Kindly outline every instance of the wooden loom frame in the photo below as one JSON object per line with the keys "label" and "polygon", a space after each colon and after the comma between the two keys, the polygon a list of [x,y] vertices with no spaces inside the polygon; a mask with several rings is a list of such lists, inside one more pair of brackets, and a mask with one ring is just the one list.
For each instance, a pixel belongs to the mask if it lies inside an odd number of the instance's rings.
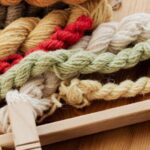
{"label": "wooden loom frame", "polygon": [[101,111],[68,119],[47,124],[36,127],[35,123],[34,118],[31,111],[30,105],[26,102],[14,104],[8,104],[8,108],[9,110],[12,127],[13,134],[11,133],[0,135],[0,148],[12,148],[16,147],[16,150],[30,150],[28,149],[40,150],[41,146],[50,144],[66,140],[95,133],[129,125],[141,122],[150,120],[150,100],[144,100],[146,101],[138,102],[122,106]]}
{"label": "wooden loom frame", "polygon": [[[146,101],[138,102],[122,106],[101,111],[68,119],[47,124],[36,127],[35,121],[32,113],[30,104],[26,102],[16,103],[18,104],[8,103],[9,115],[12,127],[12,133],[7,133],[0,136],[0,150],[4,148],[14,148],[17,150],[29,150],[33,149],[36,150],[40,150],[41,146],[50,144],[66,140],[95,133],[129,125],[146,121],[150,120],[150,100],[144,100]],[[115,9],[118,3],[121,5],[121,0],[109,0],[114,8]]]}

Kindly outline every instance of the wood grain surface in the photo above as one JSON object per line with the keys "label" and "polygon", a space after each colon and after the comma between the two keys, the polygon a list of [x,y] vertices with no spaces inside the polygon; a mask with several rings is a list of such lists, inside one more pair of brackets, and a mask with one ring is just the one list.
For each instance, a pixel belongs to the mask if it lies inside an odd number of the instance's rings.
{"label": "wood grain surface", "polygon": [[[109,131],[96,134],[67,141],[50,145],[44,147],[44,150],[150,150],[150,121],[148,122],[147,122],[130,126]],[[134,102],[144,100],[150,98],[150,95],[145,95],[143,96],[130,99],[120,99],[116,101],[110,102],[104,102],[102,101],[96,102],[89,107],[85,108],[81,110],[77,110],[68,106],[64,106],[61,110],[59,110],[52,116],[47,119],[46,122],[51,122],[59,120],[85,114],[102,110]],[[117,83],[125,79],[131,79],[135,80],[140,77],[143,76],[148,76],[150,75],[150,71],[149,67],[150,65],[150,61],[146,61],[133,68],[128,70],[124,70],[117,73],[106,76],[105,77],[101,75],[97,74],[93,74],[82,78],[93,78],[93,77],[99,80],[104,82],[108,82],[109,80]],[[114,12],[114,20],[120,20],[124,17],[131,14],[138,12],[145,12],[150,13],[150,0],[123,0],[123,2],[122,6],[118,11]]]}

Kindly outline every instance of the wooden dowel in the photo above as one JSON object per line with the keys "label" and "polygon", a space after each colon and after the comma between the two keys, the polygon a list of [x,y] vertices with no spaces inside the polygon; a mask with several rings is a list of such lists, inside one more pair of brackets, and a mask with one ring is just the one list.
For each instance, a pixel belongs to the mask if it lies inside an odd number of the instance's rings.
{"label": "wooden dowel", "polygon": [[32,109],[31,104],[27,101],[8,101],[8,108],[9,116],[11,124],[14,140],[15,145],[15,149],[18,150],[30,150],[32,149],[37,150],[41,150],[41,145],[39,139],[35,122],[35,120]]}
{"label": "wooden dowel", "polygon": [[[94,113],[73,118],[55,122],[39,126],[37,128],[38,133],[40,137],[41,144],[44,145],[50,144],[61,141],[78,137],[95,133],[120,127],[137,123],[145,121],[150,120],[150,100],[146,100],[144,101],[135,103],[110,109]],[[13,147],[13,140],[11,132],[6,134],[0,136],[0,144],[2,147],[11,148]]]}

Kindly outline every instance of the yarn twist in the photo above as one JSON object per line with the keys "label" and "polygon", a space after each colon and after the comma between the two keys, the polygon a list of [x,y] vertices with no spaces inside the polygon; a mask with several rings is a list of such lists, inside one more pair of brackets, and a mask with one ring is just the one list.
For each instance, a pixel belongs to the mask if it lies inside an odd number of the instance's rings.
{"label": "yarn twist", "polygon": [[80,5],[76,6],[72,6],[71,11],[72,12],[70,16],[70,18],[68,22],[69,23],[74,22],[74,20],[75,20],[80,16],[84,14],[85,15],[89,16],[93,19],[94,25],[93,23],[93,28],[97,27],[100,24],[104,22],[110,21],[112,17],[112,8],[108,2],[107,0],[88,0],[88,1]]}
{"label": "yarn twist", "polygon": [[46,1],[40,0],[12,0],[14,1],[10,0],[0,0],[0,4],[3,5],[9,6],[10,5],[16,5],[20,3],[21,1],[25,1],[30,4],[33,5],[41,7],[45,7],[61,1],[62,2],[69,4],[79,4],[84,2],[87,0],[44,0]]}
{"label": "yarn twist", "polygon": [[[51,50],[55,50],[61,48],[66,48],[70,45],[74,44],[75,43],[83,36],[85,31],[90,30],[92,26],[92,21],[89,17],[83,16],[82,16],[75,22],[69,25],[68,25],[63,29],[58,29],[50,38],[50,39],[44,41],[39,44],[34,48],[27,51],[27,55],[28,54],[34,51],[38,51],[38,50],[42,49],[45,51]],[[12,66],[15,64],[14,61],[19,63],[18,58],[19,57],[16,57],[16,54],[13,54],[8,56],[3,59],[0,60],[0,73],[4,73],[6,71]],[[39,40],[38,37],[38,36],[33,39],[32,34],[28,36],[32,38],[27,38],[26,41],[27,42],[26,45],[32,46],[30,43],[31,39],[37,42]],[[40,40],[46,36],[48,34],[43,34],[43,37],[41,34]],[[23,57],[19,54],[17,54],[17,56],[18,56],[22,58]],[[41,33],[35,32],[37,33],[37,35]],[[18,45],[18,41],[16,41],[17,43]],[[51,31],[50,28],[49,31]],[[54,30],[53,28],[52,32]],[[46,33],[46,28],[45,31]],[[13,62],[12,60],[13,57]],[[36,27],[35,30],[36,31]],[[14,59],[16,58],[16,60]],[[38,26],[37,27],[38,29]],[[34,33],[34,30],[33,31]]]}
{"label": "yarn twist", "polygon": [[126,47],[128,47],[132,44],[136,44],[136,43],[148,40],[150,37],[150,15],[145,13],[137,13],[139,14],[135,14],[125,17],[120,23],[116,22],[112,22],[104,23],[98,26],[93,32],[91,36],[87,36],[82,38],[77,44],[73,45],[74,46],[70,48],[80,48],[80,46],[84,48],[85,50],[89,51],[93,50],[92,51],[99,53],[102,53],[106,51],[109,51],[113,53],[117,53],[121,50]]}
{"label": "yarn twist", "polygon": [[[61,100],[66,101],[64,102],[76,108],[81,108],[85,107],[89,105],[95,100],[104,100],[108,101],[113,100],[120,98],[126,98],[133,97],[137,95],[142,95],[150,93],[150,78],[148,77],[143,77],[134,82],[130,80],[126,80],[122,82],[119,84],[109,83],[103,84],[99,82],[90,80],[84,80],[74,79],[69,82],[70,81],[62,81],[58,93],[53,94],[49,97],[45,97],[44,91],[47,89],[47,92],[50,88],[47,85],[51,86],[51,83],[46,82],[50,76],[47,74],[49,76],[43,77],[39,77],[32,80],[31,80],[22,87],[19,91],[15,90],[11,91],[8,92],[6,98],[7,101],[29,101],[33,109],[32,109],[35,119],[40,118],[41,119],[36,121],[40,122],[48,116],[53,114],[57,108],[58,108],[62,107]],[[6,105],[5,107],[1,108],[0,111],[0,131],[5,132],[3,133],[8,132],[11,130],[7,107]]]}
{"label": "yarn twist", "polygon": [[95,72],[104,73],[112,73],[117,71],[121,69],[125,69],[130,68],[136,65],[141,61],[142,61],[146,60],[150,58],[150,42],[148,39],[148,41],[140,43],[136,45],[132,48],[125,49],[120,52],[116,55],[109,52],[97,55],[97,54],[90,52],[86,52],[82,50],[72,51],[61,50],[53,52],[46,52],[48,53],[41,51],[35,52],[24,58],[21,62],[10,69],[4,74],[0,77],[0,99],[4,98],[7,92],[13,88],[14,87],[20,87],[26,83],[30,77],[33,77],[38,76],[48,71],[52,71],[61,79],[66,79],[78,74],[79,73],[83,74],[87,74]]}
{"label": "yarn twist", "polygon": [[21,18],[15,21],[9,25],[3,30],[1,31],[0,38],[1,43],[0,44],[0,59],[5,58],[5,57],[15,53],[18,49],[25,50],[26,46],[28,48],[32,46],[36,46],[39,42],[44,40],[48,38],[54,32],[56,27],[65,25],[67,19],[66,14],[67,14],[66,11],[62,11],[61,10],[57,11],[54,11],[50,13],[44,18],[43,18],[40,22],[38,18],[28,17],[25,18]]}
{"label": "yarn twist", "polygon": [[69,46],[74,44],[80,40],[83,36],[85,32],[92,29],[92,21],[89,17],[83,16],[82,16],[78,18],[77,21],[68,25],[63,29],[58,28],[56,32],[52,35],[50,39],[44,41],[39,44],[38,45],[38,46],[32,49],[27,51],[27,55],[28,54],[41,49],[45,51],[54,50],[62,48],[68,48]]}
{"label": "yarn twist", "polygon": [[[3,30],[1,31],[0,38],[1,41],[0,46],[0,59],[1,59],[5,57],[14,53],[20,48],[20,50],[25,51],[30,48],[34,48],[37,44],[49,38],[50,35],[54,32],[56,27],[62,27],[65,25],[68,18],[66,15],[66,13],[68,17],[69,12],[67,11],[63,11],[59,10],[61,11],[54,11],[50,13],[44,18],[39,22],[39,21],[36,22],[30,31],[30,33],[28,30],[26,31],[25,32],[26,28],[29,28],[31,21],[30,23],[26,22],[29,20],[26,18],[22,18],[13,22]],[[94,11],[94,8],[91,2],[89,2],[85,3],[89,6],[85,11],[89,9],[89,10]],[[75,22],[75,17],[72,16],[76,15],[75,16],[77,15],[73,12],[72,11],[68,21],[69,24],[70,20],[71,20]],[[105,4],[98,5],[99,10],[100,9],[103,8]],[[107,14],[105,16],[109,15],[108,16],[112,15],[108,12],[104,11],[102,12]],[[15,37],[19,37],[17,39],[13,38]],[[12,35],[14,36],[9,36],[8,38],[8,35]],[[19,30],[21,32],[16,32]],[[107,20],[103,20],[103,22],[105,21]],[[106,0],[101,0],[104,1]],[[77,7],[79,6],[74,6]],[[95,13],[96,14],[99,12]]]}
{"label": "yarn twist", "polygon": [[[34,116],[35,120],[38,119],[37,121],[40,122],[48,115],[50,115],[54,113],[56,109],[62,106],[62,105],[55,97],[55,95],[54,95],[50,97],[46,97],[44,93],[45,90],[49,90],[51,88],[47,87],[47,83],[48,84],[47,80],[50,80],[46,77],[39,77],[34,79],[29,82],[18,91],[19,90],[14,90],[7,93],[6,99],[7,103],[9,101],[17,102],[22,101],[28,101],[31,105],[33,109],[32,109]],[[7,106],[4,107],[0,109],[0,131],[5,132],[3,133],[10,132],[11,128],[10,127],[10,123]],[[48,76],[51,74],[47,74]],[[50,84],[49,86],[51,86]]]}
{"label": "yarn twist", "polygon": [[115,100],[121,98],[125,98],[134,97],[138,95],[142,95],[150,93],[150,78],[148,77],[141,77],[143,78],[139,78],[136,82],[134,82],[130,80],[126,80],[120,83],[121,84],[109,83],[103,84],[97,81],[88,80],[84,80],[74,79],[69,82],[65,81],[62,82],[59,88],[58,98],[63,100],[68,104],[73,106],[77,108],[82,108],[86,106],[90,105],[91,102],[95,100],[107,100],[105,101]]}
{"label": "yarn twist", "polygon": [[17,5],[8,6],[4,6],[0,5],[0,28],[2,28],[2,29],[8,25],[12,22],[16,20],[21,17],[32,17],[39,16],[39,12],[40,13],[40,17],[42,17],[47,14],[51,11],[55,9],[65,8],[65,6],[61,4],[60,4],[56,6],[56,5],[46,8],[41,8],[33,6],[30,5],[22,2]]}
{"label": "yarn twist", "polygon": [[113,22],[105,23],[99,26],[92,34],[91,39],[88,44],[87,49],[88,50],[94,49],[95,52],[99,52],[100,53],[106,51],[110,51],[114,53],[116,53],[124,48],[128,46],[132,43],[136,43],[139,42],[144,41],[150,38],[150,15],[145,13],[138,13],[140,14],[135,14],[125,17],[120,23],[116,22]]}

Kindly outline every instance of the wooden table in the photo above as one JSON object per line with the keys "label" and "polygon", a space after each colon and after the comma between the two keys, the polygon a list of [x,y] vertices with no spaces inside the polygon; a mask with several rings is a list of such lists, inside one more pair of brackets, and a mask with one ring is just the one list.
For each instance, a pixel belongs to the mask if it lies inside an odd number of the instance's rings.
{"label": "wooden table", "polygon": [[[55,150],[150,150],[150,121],[148,122],[147,122],[130,126],[105,132],[100,133],[93,135],[88,136],[75,139],[51,145],[44,147],[44,150],[50,150],[48,149]],[[145,95],[147,96],[143,96],[130,99],[122,99],[112,102],[96,102],[89,107],[86,108],[81,110],[77,110],[68,106],[64,106],[61,110],[59,110],[52,116],[48,119],[46,120],[49,122],[54,121],[85,114],[110,108],[111,107],[115,107],[120,105],[124,105],[132,102],[139,101],[149,98],[150,98],[150,95]],[[149,12],[150,14],[150,0],[123,0],[123,4],[120,10],[115,12],[114,15],[114,20],[121,20],[123,17],[136,12]],[[149,60],[140,64],[134,68],[128,70],[128,74],[126,74],[126,71],[120,71],[119,73],[115,74],[109,76],[110,80],[115,80],[115,82],[119,82],[125,79],[129,78],[135,80],[139,77],[142,76],[150,75],[150,70],[149,68],[150,64]],[[99,75],[95,73],[95,77],[99,79],[104,78]]]}

